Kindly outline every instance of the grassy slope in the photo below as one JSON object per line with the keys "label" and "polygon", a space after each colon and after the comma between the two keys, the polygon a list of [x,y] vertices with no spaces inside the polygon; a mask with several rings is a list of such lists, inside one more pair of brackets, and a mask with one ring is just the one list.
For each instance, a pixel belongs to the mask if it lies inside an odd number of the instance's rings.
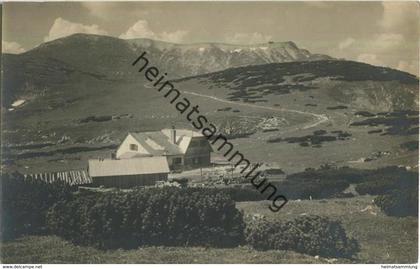
{"label": "grassy slope", "polygon": [[357,257],[362,263],[417,263],[418,259],[417,255],[418,251],[418,219],[413,217],[398,218],[385,216],[372,202],[375,197],[367,195],[352,198],[340,199],[291,201],[277,214],[269,211],[267,202],[246,202],[238,203],[238,207],[248,214],[256,213],[265,215],[269,218],[274,219],[289,219],[301,214],[311,214],[333,218],[341,221],[348,235],[355,238],[361,244],[361,251]]}
{"label": "grassy slope", "polygon": [[[288,123],[279,126],[279,131],[266,133],[260,131],[248,138],[236,139],[232,141],[251,161],[278,162],[287,173],[300,171],[308,167],[316,167],[327,162],[333,162],[339,165],[349,165],[364,168],[377,167],[389,165],[414,165],[418,162],[417,152],[402,152],[399,146],[402,143],[418,139],[417,136],[382,136],[378,134],[368,134],[369,130],[379,129],[377,127],[349,126],[349,122],[363,120],[354,116],[357,109],[327,110],[326,107],[338,104],[323,93],[325,90],[311,90],[304,94],[299,92],[282,96],[271,96],[267,98],[268,102],[264,106],[286,108],[320,114],[328,113],[329,121],[311,129],[299,129],[299,127],[313,120],[310,116],[287,112],[276,112],[239,105],[226,104],[213,100],[191,95],[187,96],[192,103],[200,105],[200,111],[213,121],[230,120],[237,121],[244,117],[263,119],[273,116],[286,119]],[[155,89],[142,87],[141,82],[124,84],[117,91],[116,85],[104,83],[101,87],[101,93],[94,98],[86,96],[90,87],[95,85],[66,86],[59,90],[71,92],[72,98],[83,97],[76,103],[51,110],[45,110],[45,102],[34,101],[21,111],[13,112],[6,116],[8,129],[19,131],[5,136],[5,141],[16,143],[23,143],[47,141],[55,142],[65,135],[73,139],[66,144],[48,147],[43,150],[52,150],[65,147],[81,145],[98,136],[109,135],[116,145],[130,131],[154,130],[170,126],[174,124],[178,127],[190,127],[188,121]],[[28,159],[18,161],[18,169],[22,171],[35,172],[85,168],[87,158],[109,157],[111,149],[93,152]],[[284,142],[271,144],[266,142],[269,138],[280,137],[303,136],[320,129],[329,131],[340,130],[352,133],[351,140],[324,143],[321,148],[305,148],[295,144],[289,144]],[[225,98],[222,88],[208,90],[208,85],[181,83],[178,88]],[[80,119],[94,115],[117,115],[130,112],[134,117],[104,122],[77,123]],[[363,157],[369,157],[374,151],[389,151],[393,154],[368,163],[348,163]],[[317,103],[317,107],[305,107],[305,103]],[[26,111],[41,111],[23,116],[19,116]],[[219,108],[232,107],[232,111],[218,111]],[[237,108],[241,113],[231,112]],[[93,146],[102,146],[97,141]],[[56,99],[51,95],[51,100]]]}
{"label": "grassy slope", "polygon": [[[302,170],[308,167],[316,167],[327,162],[333,162],[339,165],[348,165],[366,168],[399,164],[412,166],[418,163],[417,152],[402,152],[399,147],[401,143],[417,140],[418,136],[383,136],[366,133],[376,127],[348,126],[353,120],[361,120],[354,117],[354,113],[369,107],[381,111],[389,109],[390,102],[381,103],[390,92],[410,92],[415,86],[394,81],[381,81],[387,77],[379,76],[380,81],[346,81],[318,78],[307,81],[299,81],[298,76],[285,75],[285,83],[292,85],[304,84],[314,88],[305,91],[293,90],[288,94],[266,93],[262,85],[274,78],[281,78],[284,71],[270,71],[270,68],[284,65],[268,65],[257,67],[253,66],[239,69],[231,69],[215,74],[227,80],[223,82],[214,81],[211,74],[174,82],[178,89],[228,99],[229,88],[248,83],[255,83],[251,80],[232,82],[235,72],[245,72],[249,69],[261,73],[257,85],[265,103],[256,103],[270,108],[291,109],[309,113],[324,114],[329,117],[329,121],[311,129],[300,129],[314,120],[312,116],[289,112],[279,112],[244,106],[245,103],[229,104],[210,99],[192,95],[186,95],[192,103],[200,105],[200,112],[214,121],[230,120],[238,122],[245,117],[261,120],[265,118],[274,117],[284,121],[276,132],[264,133],[260,131],[248,138],[232,141],[251,161],[276,162],[288,173]],[[154,130],[173,125],[180,127],[191,127],[184,115],[180,115],[162,94],[143,85],[142,74],[133,74],[133,81],[111,81],[94,78],[85,74],[74,73],[68,81],[49,87],[44,96],[32,97],[32,101],[17,110],[6,114],[4,141],[8,143],[33,143],[50,142],[55,143],[64,135],[72,139],[66,143],[42,149],[51,151],[60,148],[84,145],[94,138],[106,135],[110,137],[114,144],[118,144],[128,131],[141,131]],[[86,167],[85,159],[99,157],[110,157],[111,149],[92,152],[29,159],[17,161],[16,168],[23,172],[42,172],[54,170],[79,169]],[[325,143],[321,148],[303,148],[297,144],[279,143],[270,144],[265,141],[272,137],[279,137],[303,136],[320,129],[329,131],[340,130],[350,132],[354,136],[349,140]],[[90,116],[119,115],[125,113],[130,113],[134,117],[104,122],[79,123],[79,120]],[[348,163],[355,160],[368,157],[375,151],[391,151],[392,155],[367,163]],[[348,109],[330,110],[326,109],[338,105],[347,105]],[[406,104],[410,98],[398,102],[400,95],[390,98],[396,102]],[[231,111],[217,111],[230,106]],[[93,142],[93,146],[102,146],[100,142]],[[292,66],[297,65],[292,63],[283,66]],[[303,72],[299,68],[294,71]],[[305,106],[309,104],[317,106]]]}
{"label": "grassy slope", "polygon": [[[400,144],[408,141],[417,140],[419,136],[382,136],[378,134],[369,134],[368,131],[383,128],[381,127],[349,126],[350,122],[363,120],[363,118],[356,117],[353,113],[366,108],[349,106],[347,109],[329,110],[325,108],[342,104],[349,104],[340,102],[336,99],[344,100],[351,97],[337,96],[332,94],[338,88],[354,90],[343,90],[350,92],[372,87],[380,87],[371,82],[319,82],[316,89],[305,92],[296,92],[284,95],[270,95],[266,96],[267,103],[261,104],[265,106],[299,110],[301,111],[327,115],[330,121],[308,129],[296,129],[295,127],[305,123],[312,119],[301,120],[293,118],[293,113],[284,117],[296,125],[287,125],[279,126],[279,131],[265,133],[259,132],[249,138],[237,139],[232,142],[251,160],[266,162],[278,162],[287,173],[301,171],[308,167],[317,167],[325,163],[332,162],[339,166],[352,166],[362,168],[371,168],[392,165],[406,165],[413,166],[418,163],[417,151],[409,152],[400,150]],[[302,147],[297,144],[289,144],[285,142],[277,143],[267,143],[268,139],[275,137],[295,137],[304,136],[321,129],[328,131],[342,130],[353,134],[349,140],[324,143],[321,148]],[[204,79],[182,81],[180,87],[200,93],[227,98],[228,85],[217,86]],[[391,151],[391,155],[366,163],[351,162],[364,157],[368,157],[373,153],[378,151]],[[395,82],[382,82],[390,88],[396,86]],[[271,116],[283,117],[285,116],[272,111]],[[260,116],[263,110],[259,110],[255,115]],[[308,103],[318,106],[304,106]],[[245,111],[249,108],[242,108],[241,111]],[[366,105],[360,102],[361,106]]]}
{"label": "grassy slope", "polygon": [[270,251],[262,252],[253,250],[246,247],[241,247],[230,249],[222,249],[195,247],[190,248],[184,247],[153,247],[141,248],[134,250],[117,250],[103,251],[88,247],[82,247],[74,245],[54,236],[29,236],[10,242],[4,243],[2,247],[2,262],[5,263],[129,263],[127,264],[136,263],[306,263],[329,262],[325,259],[316,259],[313,257],[289,251]]}

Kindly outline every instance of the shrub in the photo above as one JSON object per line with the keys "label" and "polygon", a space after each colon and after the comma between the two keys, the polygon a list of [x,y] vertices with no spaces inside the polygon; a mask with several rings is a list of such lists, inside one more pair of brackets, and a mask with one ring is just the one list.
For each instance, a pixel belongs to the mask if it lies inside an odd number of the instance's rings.
{"label": "shrub", "polygon": [[410,141],[400,144],[400,146],[403,150],[404,149],[408,151],[418,151],[419,147],[419,141]]}
{"label": "shrub", "polygon": [[288,198],[295,199],[308,199],[311,197],[314,199],[321,199],[335,197],[339,196],[351,183],[360,182],[365,174],[368,174],[364,171],[346,167],[338,168],[325,166],[319,169],[306,169],[305,171],[293,174],[287,176],[285,181],[278,184],[278,188],[282,190],[283,193],[286,193]]}
{"label": "shrub", "polygon": [[136,190],[129,192],[116,192],[76,195],[67,202],[59,202],[49,210],[47,221],[49,229],[55,234],[79,244],[93,246],[106,249],[113,248],[133,248],[144,245],[191,246],[197,245],[230,247],[239,245],[243,239],[243,225],[242,215],[235,207],[235,202],[225,194],[219,193],[207,193],[205,189],[150,188]]}
{"label": "shrub", "polygon": [[395,182],[391,180],[387,180],[383,179],[385,180],[379,180],[369,181],[356,185],[355,189],[359,194],[363,195],[368,194],[375,195],[382,194],[386,193],[391,190],[395,187]]}
{"label": "shrub", "polygon": [[355,188],[358,193],[363,195],[366,194],[377,195],[386,194],[394,191],[395,190],[401,190],[418,189],[418,181],[415,173],[406,174],[396,175],[384,175],[372,177],[367,181],[359,184]]}
{"label": "shrub", "polygon": [[306,169],[305,171],[293,174],[287,176],[285,181],[281,182],[276,186],[284,193],[286,193],[288,198],[295,199],[308,199],[310,196],[315,199],[319,199],[337,197],[351,184],[356,184],[356,190],[361,194],[373,194],[371,195],[385,194],[396,189],[404,189],[417,188],[418,184],[418,173],[409,171],[404,168],[393,166],[375,169],[376,170],[364,170],[346,167],[337,168],[328,166],[318,169]]}
{"label": "shrub", "polygon": [[389,194],[379,196],[374,199],[374,203],[386,214],[390,216],[396,216],[400,217],[409,216],[418,216],[418,193],[417,189],[408,189],[406,190],[398,190],[394,191]]}
{"label": "shrub", "polygon": [[259,201],[266,200],[267,196],[260,193],[256,188],[252,186],[246,187],[248,186],[244,186],[242,187],[230,187],[218,189],[212,189],[214,190],[212,191],[225,193],[227,195],[233,200],[237,202],[248,201]]}
{"label": "shrub", "polygon": [[268,168],[270,169],[266,169],[265,172],[268,175],[281,175],[285,174],[283,170],[279,168]]}
{"label": "shrub", "polygon": [[271,222],[264,220],[248,223],[245,230],[245,237],[247,243],[256,249],[261,250],[277,249],[278,250],[291,250],[312,255],[320,255],[326,257],[341,257],[350,258],[360,249],[358,243],[353,239],[347,237],[344,229],[338,221],[333,221],[325,217],[313,216],[300,216],[293,220],[285,222]]}
{"label": "shrub", "polygon": [[66,199],[71,195],[72,187],[61,181],[53,183],[46,183],[40,180],[30,178],[24,179],[23,175],[17,173],[12,174],[2,174],[2,192],[1,196],[2,204],[1,231],[1,235],[2,239],[7,240],[12,239],[25,234],[38,234],[45,231],[45,219],[47,210],[56,202],[62,199]]}
{"label": "shrub", "polygon": [[300,181],[305,180],[313,180],[320,179],[330,181],[335,181],[340,180],[345,181],[349,183],[357,183],[362,181],[368,174],[367,170],[362,170],[346,167],[337,168],[328,166],[329,165],[325,165],[318,169],[313,169],[309,168],[302,172],[297,173],[293,174],[287,176],[287,180],[293,181],[300,180]]}
{"label": "shrub", "polygon": [[277,188],[287,195],[288,199],[311,199],[309,198],[318,199],[329,198],[334,196],[340,193],[346,189],[349,185],[348,183],[342,180],[335,180],[312,178],[303,178],[295,181],[289,180],[277,184]]}

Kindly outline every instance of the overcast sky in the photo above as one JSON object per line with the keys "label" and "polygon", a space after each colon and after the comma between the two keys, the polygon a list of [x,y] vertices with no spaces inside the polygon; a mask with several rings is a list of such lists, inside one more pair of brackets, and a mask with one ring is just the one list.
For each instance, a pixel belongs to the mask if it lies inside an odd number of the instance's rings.
{"label": "overcast sky", "polygon": [[179,43],[216,42],[247,44],[271,41],[293,41],[300,47],[305,48],[314,53],[323,53],[335,57],[361,61],[377,65],[388,66],[418,75],[419,3],[413,2],[257,2],[119,2],[13,3],[8,2],[3,4],[3,52],[18,53],[29,50],[43,42],[49,41],[78,32],[108,35],[123,38],[136,38],[143,37]]}

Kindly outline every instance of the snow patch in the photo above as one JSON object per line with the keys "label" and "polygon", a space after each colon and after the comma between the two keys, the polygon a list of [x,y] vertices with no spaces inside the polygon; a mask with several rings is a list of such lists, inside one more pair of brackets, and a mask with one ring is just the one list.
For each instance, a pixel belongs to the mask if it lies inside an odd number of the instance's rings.
{"label": "snow patch", "polygon": [[22,105],[27,101],[23,99],[20,99],[15,101],[10,105],[14,108],[18,107]]}

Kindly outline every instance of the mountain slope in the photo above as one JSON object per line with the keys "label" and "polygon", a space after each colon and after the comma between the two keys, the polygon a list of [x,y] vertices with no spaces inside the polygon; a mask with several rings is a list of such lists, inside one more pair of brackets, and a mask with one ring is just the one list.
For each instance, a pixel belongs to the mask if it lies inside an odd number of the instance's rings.
{"label": "mountain slope", "polygon": [[173,44],[144,39],[127,40],[138,52],[152,50],[156,49],[159,56],[157,60],[162,70],[167,70],[168,74],[177,74],[182,77],[212,72],[234,67],[271,63],[277,63],[297,61],[306,61],[332,59],[331,57],[324,55],[316,54],[312,54],[307,50],[298,48],[296,44],[292,42],[271,42],[263,44],[247,45],[239,45],[214,43],[189,44],[185,45]]}
{"label": "mountain slope", "polygon": [[[347,105],[354,108],[378,111],[409,110],[417,110],[418,104],[418,80],[415,76],[405,72],[383,67],[379,67],[357,62],[337,60],[279,63],[233,68],[218,72],[180,79],[176,81],[186,88],[217,91],[216,95],[226,95],[226,98],[232,101],[238,101],[252,103],[265,102],[274,100],[281,103],[285,100],[312,96],[308,101],[323,103]],[[296,105],[301,105],[303,109],[305,100],[296,100]],[[291,103],[285,103],[286,107]]]}
{"label": "mountain slope", "polygon": [[305,49],[300,49],[292,42],[285,42],[261,44],[253,46],[247,46],[211,43],[201,44],[175,44],[145,39],[126,40],[105,36],[81,34],[75,34],[70,36],[45,43],[29,51],[19,55],[12,55],[4,54],[2,58],[4,78],[4,103],[7,107],[15,100],[25,95],[36,95],[53,84],[66,83],[72,83],[72,80],[81,80],[80,76],[85,77],[92,77],[103,80],[115,81],[132,80],[136,72],[131,67],[131,63],[137,56],[146,50],[148,59],[163,72],[167,72],[171,78],[188,76],[212,72],[228,68],[249,65],[280,62],[301,61],[307,61],[332,58],[326,55],[312,54]]}
{"label": "mountain slope", "polygon": [[[238,147],[251,161],[269,161],[280,163],[291,172],[332,162],[342,165],[355,164],[368,167],[389,164],[414,165],[417,152],[406,152],[400,149],[400,145],[418,140],[418,111],[398,112],[396,110],[417,110],[418,90],[418,81],[416,77],[400,71],[354,62],[337,60],[331,61],[321,61],[278,63],[246,66],[175,80],[174,84],[193,105],[199,105],[199,111],[226,133],[238,138],[234,140]],[[27,85],[24,97],[27,102],[11,111],[4,111],[3,138],[8,148],[6,159],[23,171],[33,170],[83,168],[88,158],[109,157],[111,147],[116,147],[128,131],[150,131],[172,126],[191,128],[190,122],[169,103],[162,93],[157,91],[129,63],[125,77],[118,78],[98,74],[96,70],[82,69],[83,63],[52,59],[46,56],[32,59],[25,64],[25,72],[19,72],[14,75],[25,79],[30,78],[44,87],[36,88]],[[365,163],[365,159],[378,161]],[[14,68],[20,68],[17,60]]]}

